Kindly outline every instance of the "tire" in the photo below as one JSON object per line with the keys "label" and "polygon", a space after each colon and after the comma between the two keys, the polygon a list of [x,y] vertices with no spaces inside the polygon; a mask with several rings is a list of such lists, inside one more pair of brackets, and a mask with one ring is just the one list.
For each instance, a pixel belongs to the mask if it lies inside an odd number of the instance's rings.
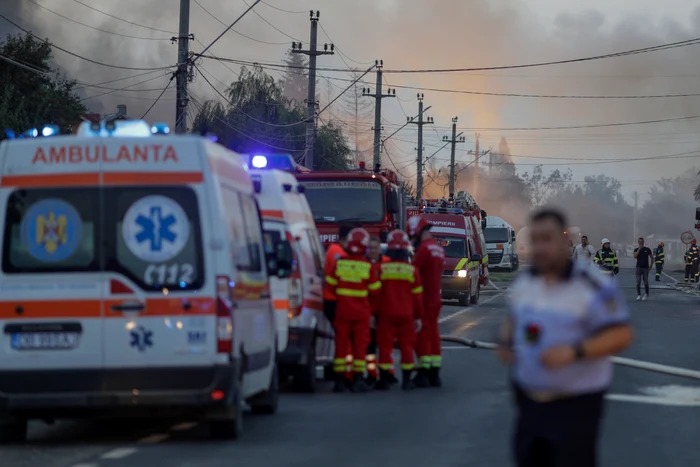
{"label": "tire", "polygon": [[0,444],[17,444],[25,442],[27,438],[27,427],[28,423],[26,419],[21,419],[12,418],[0,421]]}
{"label": "tire", "polygon": [[278,366],[275,362],[272,373],[270,384],[268,390],[254,398],[250,401],[251,409],[254,414],[259,414],[270,415],[277,412],[279,400],[279,381]]}
{"label": "tire", "polygon": [[210,437],[217,440],[236,440],[242,435],[244,426],[243,419],[244,406],[242,394],[243,382],[241,374],[236,379],[237,385],[230,406],[221,409],[223,413],[214,414],[208,421]]}
{"label": "tire", "polygon": [[469,298],[468,295],[460,295],[458,299],[459,306],[468,306],[469,302]]}
{"label": "tire", "polygon": [[293,387],[295,391],[306,393],[315,393],[317,388],[316,373],[316,365],[315,342],[313,342],[308,357],[306,365],[297,367],[293,379]]}
{"label": "tire", "polygon": [[477,304],[480,296],[480,285],[477,284],[476,294],[474,296],[470,297],[470,303],[473,304]]}

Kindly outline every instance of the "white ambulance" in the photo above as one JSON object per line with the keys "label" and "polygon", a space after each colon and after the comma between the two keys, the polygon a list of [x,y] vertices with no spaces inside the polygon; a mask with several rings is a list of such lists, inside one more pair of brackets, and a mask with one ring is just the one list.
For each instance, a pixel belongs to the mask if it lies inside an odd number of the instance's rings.
{"label": "white ambulance", "polygon": [[276,327],[269,289],[268,269],[285,276],[291,269],[291,246],[284,240],[268,249],[277,252],[266,256],[261,221],[251,181],[239,156],[202,137],[165,135],[169,130],[139,121],[128,121],[109,126],[84,123],[76,136],[5,140],[0,146],[0,229],[3,233],[0,282],[0,440],[13,442],[25,438],[28,419],[51,419],[87,416],[171,415],[183,413],[209,423],[212,436],[234,438],[241,432],[243,403],[249,403],[255,413],[275,413],[278,395]]}
{"label": "white ambulance", "polygon": [[274,240],[286,239],[290,241],[297,262],[290,278],[270,280],[278,324],[279,364],[282,378],[292,377],[296,389],[305,392],[314,392],[316,388],[316,373],[317,365],[329,366],[332,362],[334,349],[332,325],[324,315],[322,294],[323,282],[324,251],[321,245],[311,210],[304,194],[304,188],[290,172],[274,169],[268,169],[269,159],[292,156],[280,155],[253,155],[250,164],[252,168],[250,173],[263,217],[263,227],[266,233],[272,234]]}

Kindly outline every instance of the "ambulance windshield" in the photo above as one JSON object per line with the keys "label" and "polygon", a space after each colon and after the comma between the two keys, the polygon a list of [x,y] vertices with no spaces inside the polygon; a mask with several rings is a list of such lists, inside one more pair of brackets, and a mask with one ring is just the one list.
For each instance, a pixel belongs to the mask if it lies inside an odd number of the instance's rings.
{"label": "ambulance windshield", "polygon": [[497,228],[487,227],[484,231],[485,239],[487,243],[509,243],[508,230],[505,228]]}
{"label": "ambulance windshield", "polygon": [[461,238],[454,237],[450,237],[436,236],[436,239],[443,248],[445,252],[446,257],[453,258],[466,258],[466,246],[465,239]]}
{"label": "ambulance windshield", "polygon": [[382,186],[379,182],[369,181],[358,181],[331,180],[327,181],[312,181],[299,182],[306,188],[305,193],[316,222],[321,223],[340,223],[344,222],[377,223],[384,220],[384,199]]}

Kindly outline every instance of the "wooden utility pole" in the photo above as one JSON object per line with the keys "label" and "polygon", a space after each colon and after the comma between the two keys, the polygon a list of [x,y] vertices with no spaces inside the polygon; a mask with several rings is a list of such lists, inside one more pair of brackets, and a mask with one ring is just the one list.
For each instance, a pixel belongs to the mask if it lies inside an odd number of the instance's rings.
{"label": "wooden utility pole", "polygon": [[426,121],[423,118],[423,105],[424,94],[417,94],[419,109],[417,121],[414,121],[415,118],[407,117],[407,122],[418,126],[418,139],[417,156],[416,163],[417,161],[416,190],[416,199],[422,199],[423,189],[423,126],[427,124],[433,124],[434,122],[432,117],[427,117]]}
{"label": "wooden utility pole", "polygon": [[381,121],[382,99],[389,97],[396,97],[396,93],[395,89],[388,89],[386,94],[382,94],[382,74],[383,60],[379,60],[374,62],[377,69],[376,74],[376,85],[375,93],[372,94],[370,88],[363,88],[363,96],[370,97],[375,99],[375,123],[373,128],[374,134],[374,153],[373,167],[375,167],[381,163],[380,155],[381,149],[381,129],[382,131]]}
{"label": "wooden utility pole", "polygon": [[449,197],[454,199],[456,178],[455,173],[455,157],[456,143],[460,142],[461,143],[465,142],[465,138],[460,136],[461,132],[458,136],[456,133],[456,128],[458,117],[454,117],[452,120],[453,123],[452,128],[452,136],[449,140],[447,136],[443,137],[443,141],[452,143],[451,144],[450,173],[449,178]]}

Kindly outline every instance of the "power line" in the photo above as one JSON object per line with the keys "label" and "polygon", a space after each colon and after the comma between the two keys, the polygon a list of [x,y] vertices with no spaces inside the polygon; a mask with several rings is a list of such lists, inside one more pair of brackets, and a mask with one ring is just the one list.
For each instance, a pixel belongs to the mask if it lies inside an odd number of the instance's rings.
{"label": "power line", "polygon": [[[251,37],[240,32],[235,30],[231,31],[243,37],[253,41],[265,44],[272,45],[287,45],[287,42],[271,42],[265,41]],[[193,1],[206,13],[221,24],[227,27],[227,24],[222,21],[201,4],[198,0]]]}
{"label": "power line", "polygon": [[100,13],[104,15],[131,25],[155,31],[169,34],[173,34],[177,35],[178,33],[174,31],[163,30],[149,26],[144,25],[127,20],[124,19],[111,14],[96,8],[83,2],[79,0],[71,0],[89,9]]}
{"label": "power line", "polygon": [[287,13],[294,14],[305,14],[309,12],[306,10],[299,10],[295,11],[283,9],[272,5],[264,1],[261,2],[261,3],[275,10]]}
{"label": "power line", "polygon": [[93,30],[112,35],[133,39],[156,41],[171,40],[171,38],[159,38],[136,36],[123,34],[98,28],[81,22],[66,16],[53,10],[38,3],[33,0],[25,0],[28,2],[59,17],[77,24]]}
{"label": "power line", "polygon": [[165,74],[147,79],[130,85],[124,87],[119,89],[113,89],[109,91],[81,99],[81,102],[84,101],[103,96],[112,94],[116,92],[127,90],[132,87],[161,78],[170,74],[171,73]]}
{"label": "power line", "polygon": [[[199,55],[201,55],[205,53],[217,42],[245,16],[249,12],[262,0],[255,0],[255,2],[250,6],[230,25],[218,36],[206,47],[204,49]],[[221,59],[216,58],[220,61]]]}
{"label": "power line", "polygon": [[167,90],[175,77],[175,74],[172,74],[172,75],[166,86],[163,89],[161,93],[156,99],[146,112],[145,112],[141,118],[141,120],[145,119],[145,118],[148,114],[155,106]]}
{"label": "power line", "polygon": [[[254,10],[253,13],[274,29],[285,36],[293,40],[297,41],[301,41],[301,40],[290,35],[281,30],[273,24],[271,23],[259,13],[258,12]],[[248,5],[248,3],[244,0],[243,1],[244,5]],[[262,0],[257,0],[253,6],[259,2]]]}
{"label": "power line", "polygon": [[19,25],[0,13],[0,17],[25,33],[39,41],[49,45],[53,48],[90,63],[110,68],[119,69],[138,71],[150,71],[165,70],[177,65],[148,68],[128,67],[108,64],[85,57],[75,53],[56,45],[45,39],[41,38]]}

